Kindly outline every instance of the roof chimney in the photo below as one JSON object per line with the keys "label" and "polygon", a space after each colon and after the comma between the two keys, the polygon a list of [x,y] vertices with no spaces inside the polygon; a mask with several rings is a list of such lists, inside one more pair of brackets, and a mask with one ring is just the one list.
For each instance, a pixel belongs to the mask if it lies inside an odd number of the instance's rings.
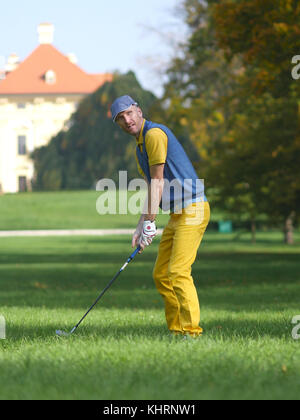
{"label": "roof chimney", "polygon": [[42,44],[51,44],[53,43],[54,35],[54,25],[53,25],[49,23],[43,23],[38,26],[39,43]]}
{"label": "roof chimney", "polygon": [[0,56],[0,81],[4,79],[5,79],[5,67],[6,63],[5,58],[4,56]]}
{"label": "roof chimney", "polygon": [[71,63],[75,64],[79,63],[78,62],[76,55],[74,53],[70,53],[66,55],[68,56],[67,57]]}
{"label": "roof chimney", "polygon": [[20,60],[17,54],[13,53],[8,57],[7,62],[5,68],[6,73],[9,73],[15,70],[19,66],[20,62]]}

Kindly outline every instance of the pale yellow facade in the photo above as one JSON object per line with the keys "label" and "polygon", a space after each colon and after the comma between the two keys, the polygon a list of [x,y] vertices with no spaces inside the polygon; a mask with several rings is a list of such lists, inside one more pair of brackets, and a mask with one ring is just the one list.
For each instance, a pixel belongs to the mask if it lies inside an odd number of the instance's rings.
{"label": "pale yellow facade", "polygon": [[[29,93],[19,94],[13,93],[15,86],[7,93],[0,92],[0,193],[13,193],[31,190],[34,177],[34,165],[30,156],[35,149],[48,144],[51,138],[67,127],[71,115],[75,112],[80,101],[89,93],[88,89],[83,93],[70,93],[68,66],[65,64],[70,62],[72,66],[76,64],[76,58],[73,53],[64,57],[66,85],[66,93],[62,93],[65,87],[56,85],[56,73],[51,64],[43,75],[38,75],[39,79],[44,78],[45,93]],[[54,26],[49,23],[38,25],[39,45],[51,45],[53,41]],[[17,54],[12,54],[7,60],[5,68],[0,70],[0,88],[7,74],[16,72],[21,63]],[[31,89],[27,83],[28,69],[22,80],[22,85]],[[81,92],[75,81],[72,92]],[[85,78],[90,77],[80,70],[76,70]],[[58,89],[56,93],[49,93],[51,86],[54,92]]]}
{"label": "pale yellow facade", "polygon": [[25,189],[30,191],[32,181],[34,174],[34,168],[30,155],[33,150],[49,143],[50,139],[60,131],[65,128],[67,123],[71,116],[75,111],[78,103],[82,97],[78,95],[70,97],[57,96],[47,97],[25,97],[20,96],[16,97],[0,98],[0,190],[4,193],[14,193]]}

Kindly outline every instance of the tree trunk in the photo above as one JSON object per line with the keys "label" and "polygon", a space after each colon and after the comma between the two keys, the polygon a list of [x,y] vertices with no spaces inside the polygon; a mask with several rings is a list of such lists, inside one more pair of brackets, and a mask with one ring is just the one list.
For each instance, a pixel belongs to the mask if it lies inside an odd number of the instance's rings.
{"label": "tree trunk", "polygon": [[295,217],[295,212],[293,211],[287,218],[285,222],[284,232],[285,238],[285,243],[289,245],[295,244],[294,243],[294,234],[293,236],[294,231],[294,227],[293,225]]}
{"label": "tree trunk", "polygon": [[251,238],[252,244],[256,244],[256,224],[255,220],[252,220],[251,223]]}

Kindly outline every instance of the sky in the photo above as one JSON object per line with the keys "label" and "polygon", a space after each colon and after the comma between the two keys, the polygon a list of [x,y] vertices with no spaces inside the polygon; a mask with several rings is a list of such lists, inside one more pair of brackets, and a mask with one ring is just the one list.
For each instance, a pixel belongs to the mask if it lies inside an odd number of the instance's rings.
{"label": "sky", "polygon": [[77,56],[79,66],[89,73],[103,73],[117,70],[123,73],[131,69],[135,72],[142,86],[160,96],[163,92],[164,72],[167,64],[176,51],[176,42],[183,40],[186,35],[183,22],[178,16],[178,9],[182,0],[130,0],[126,1],[118,0],[111,1],[95,0],[47,0],[42,2],[38,0],[10,0],[2,3],[0,15],[0,65],[12,53],[16,53],[22,61],[38,46],[37,26],[41,23],[47,22],[55,25],[54,46],[64,54],[73,53]]}

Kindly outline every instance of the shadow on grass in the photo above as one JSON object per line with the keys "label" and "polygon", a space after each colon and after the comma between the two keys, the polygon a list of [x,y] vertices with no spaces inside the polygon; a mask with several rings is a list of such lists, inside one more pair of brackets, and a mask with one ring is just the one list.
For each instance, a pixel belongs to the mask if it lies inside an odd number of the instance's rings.
{"label": "shadow on grass", "polygon": [[[100,293],[124,263],[132,251],[128,242],[128,237],[106,237],[100,239],[91,237],[82,239],[63,238],[61,242],[54,238],[47,240],[10,242],[11,249],[7,250],[2,244],[3,250],[0,254],[0,305],[8,307],[32,307],[86,309],[92,304]],[[198,291],[201,304],[215,308],[238,312],[262,310],[279,310],[299,307],[299,257],[298,253],[288,253],[289,248],[282,248],[281,253],[269,252],[269,247],[263,252],[236,252],[229,248],[226,252],[214,252],[209,246],[200,249],[198,257],[193,267],[193,275]],[[104,308],[157,309],[163,310],[163,302],[155,288],[152,276],[152,272],[157,253],[157,243],[134,260],[121,275],[99,304]]]}
{"label": "shadow on grass", "polygon": [[[288,309],[299,311],[299,288],[298,273],[277,272],[277,278],[271,279],[266,271],[250,275],[246,271],[243,275],[239,272],[227,274],[221,271],[215,272],[208,270],[196,270],[194,276],[200,301],[202,307],[235,312],[250,311],[250,312],[271,310],[280,311]],[[63,270],[55,269],[45,272],[39,269],[25,270],[20,269],[19,276],[11,276],[2,271],[3,275],[1,285],[0,306],[11,307],[27,307],[53,309],[59,308],[87,310],[93,303],[112,277],[111,273],[102,273],[101,278],[95,275],[94,271],[80,270],[73,269],[70,273],[66,274]],[[97,307],[123,309],[163,309],[163,301],[156,289],[150,273],[145,274],[145,268],[141,266],[121,275],[102,298]],[[253,282],[253,275],[259,276]]]}
{"label": "shadow on grass", "polygon": [[56,330],[62,330],[69,333],[74,326],[70,324],[64,324],[62,320],[62,324],[58,325],[53,324],[45,326],[28,326],[25,324],[22,326],[9,325],[8,329],[7,340],[19,341],[24,339],[37,340],[46,340],[56,338],[59,340],[78,339],[89,339],[97,337],[110,339],[123,340],[127,338],[146,339],[160,339],[169,335],[167,328],[163,325],[155,324],[147,325],[147,328],[142,328],[140,324],[133,324],[129,323],[125,326],[118,326],[115,320],[111,325],[107,325],[101,326],[101,322],[96,326],[90,326],[87,324],[81,324],[74,333],[68,337],[58,337],[56,334]]}
{"label": "shadow on grass", "polygon": [[[9,253],[1,252],[0,259],[0,265],[15,264],[49,264],[53,263],[70,264],[85,264],[89,263],[98,264],[114,264],[116,268],[121,267],[134,250],[128,246],[127,252],[118,252],[114,251],[109,253],[102,253],[98,251],[74,252],[67,253],[45,252],[39,254],[30,253],[25,250],[18,253]],[[245,262],[249,263],[250,257],[253,263],[262,261],[265,265],[280,261],[284,263],[296,263],[300,266],[298,253],[282,252],[275,253],[269,252],[231,252],[224,250],[224,252],[216,251],[212,251],[201,249],[197,256],[196,262],[209,260],[213,262],[219,261],[221,264],[231,262],[240,263]],[[141,262],[150,263],[154,264],[157,256],[157,250],[148,250],[142,254],[137,255],[135,259]]]}
{"label": "shadow on grass", "polygon": [[[0,259],[0,265],[11,264],[44,264],[59,263],[66,264],[70,263],[75,264],[80,264],[93,263],[101,265],[102,264],[116,264],[116,269],[121,267],[128,258],[135,250],[129,247],[128,246],[128,251],[123,253],[119,252],[102,253],[97,250],[93,251],[89,250],[85,252],[69,252],[71,253],[63,252],[43,252],[39,254],[30,253],[25,250],[18,253],[9,253],[1,252]],[[156,252],[147,252],[135,258],[147,262],[155,261]]]}
{"label": "shadow on grass", "polygon": [[[59,337],[55,334],[57,329],[70,332],[74,325],[68,324],[64,324],[58,325],[53,323],[46,325],[29,326],[25,324],[22,326],[9,325],[7,337],[6,341],[1,342],[0,348],[5,346],[12,342],[27,341],[45,341],[57,338],[57,340],[70,340],[68,339],[89,340],[98,339],[129,340],[145,341],[154,340],[168,340],[176,342],[184,341],[181,336],[173,337],[168,330],[166,324],[150,323],[144,326],[130,322],[126,325],[118,325],[116,321],[112,319],[112,323],[101,325],[101,322],[97,325],[82,324],[70,337]],[[192,341],[196,343],[199,340],[212,339],[218,342],[249,339],[277,338],[293,342],[291,334],[291,325],[289,321],[282,320],[274,322],[269,320],[258,322],[246,319],[242,320],[231,320],[219,318],[202,324],[204,331],[203,335],[197,339]]]}
{"label": "shadow on grass", "polygon": [[[33,294],[41,289],[52,292],[63,290],[100,292],[119,270],[127,258],[122,254],[111,254],[101,256],[89,253],[87,256],[83,254],[76,254],[65,256],[59,254],[38,256],[32,255],[1,255],[0,262],[1,293],[8,292],[22,291],[26,293]],[[299,283],[299,256],[295,254],[283,255],[269,254],[265,255],[257,254],[241,254],[231,253],[218,255],[203,252],[193,266],[193,276],[197,287],[201,290],[207,287],[227,287],[230,294],[230,288],[242,287],[246,290],[249,286],[282,285],[283,292],[291,283]],[[117,282],[118,289],[128,291],[145,287],[153,287],[152,273],[155,261],[155,253],[150,253],[137,256],[120,276]]]}

